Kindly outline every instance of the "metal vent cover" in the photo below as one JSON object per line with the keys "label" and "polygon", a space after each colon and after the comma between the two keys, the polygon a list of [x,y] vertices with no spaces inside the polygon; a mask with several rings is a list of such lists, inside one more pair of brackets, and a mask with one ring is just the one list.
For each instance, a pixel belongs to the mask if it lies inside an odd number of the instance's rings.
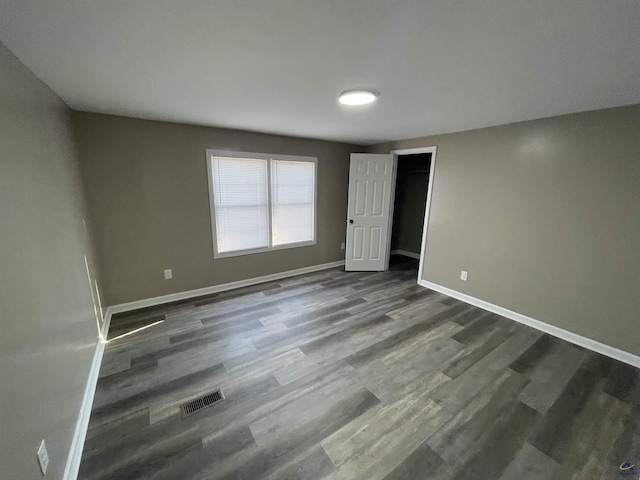
{"label": "metal vent cover", "polygon": [[220,389],[219,389],[184,403],[180,407],[183,418],[194,414],[203,409],[207,408],[224,400],[224,397]]}

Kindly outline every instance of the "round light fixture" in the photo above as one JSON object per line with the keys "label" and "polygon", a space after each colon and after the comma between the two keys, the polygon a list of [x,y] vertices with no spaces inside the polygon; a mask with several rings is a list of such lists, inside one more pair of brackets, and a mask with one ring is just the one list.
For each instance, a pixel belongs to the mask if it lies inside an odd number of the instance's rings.
{"label": "round light fixture", "polygon": [[344,92],[339,95],[339,101],[341,104],[353,106],[362,105],[368,104],[373,102],[378,98],[378,93],[372,90],[365,90],[360,89],[356,90],[349,90]]}

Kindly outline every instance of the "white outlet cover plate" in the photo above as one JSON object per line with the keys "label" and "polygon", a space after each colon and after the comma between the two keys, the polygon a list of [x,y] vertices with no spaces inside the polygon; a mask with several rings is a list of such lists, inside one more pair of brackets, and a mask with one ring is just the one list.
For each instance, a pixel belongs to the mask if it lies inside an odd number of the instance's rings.
{"label": "white outlet cover plate", "polygon": [[43,476],[45,475],[48,467],[49,461],[49,456],[46,447],[45,441],[43,438],[37,452],[37,456],[41,471]]}
{"label": "white outlet cover plate", "polygon": [[468,277],[468,275],[467,271],[461,271],[460,279],[464,281],[466,281]]}
{"label": "white outlet cover plate", "polygon": [[164,272],[164,278],[167,279],[172,279],[172,270],[170,269],[165,269]]}

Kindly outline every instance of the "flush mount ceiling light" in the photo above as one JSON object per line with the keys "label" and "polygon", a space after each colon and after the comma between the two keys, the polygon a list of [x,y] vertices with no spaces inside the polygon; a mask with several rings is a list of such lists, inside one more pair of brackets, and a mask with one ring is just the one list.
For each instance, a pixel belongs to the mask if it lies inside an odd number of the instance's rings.
{"label": "flush mount ceiling light", "polygon": [[363,105],[371,103],[375,101],[378,97],[378,93],[372,90],[357,89],[359,90],[349,90],[341,93],[338,98],[341,104],[353,106],[358,105]]}

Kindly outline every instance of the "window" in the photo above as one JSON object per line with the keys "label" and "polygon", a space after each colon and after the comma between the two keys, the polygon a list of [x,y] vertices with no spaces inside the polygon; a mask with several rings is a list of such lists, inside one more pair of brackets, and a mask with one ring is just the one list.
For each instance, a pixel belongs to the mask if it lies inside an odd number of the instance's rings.
{"label": "window", "polygon": [[316,194],[316,158],[207,150],[207,160],[212,222],[214,258],[219,258],[315,244]]}

